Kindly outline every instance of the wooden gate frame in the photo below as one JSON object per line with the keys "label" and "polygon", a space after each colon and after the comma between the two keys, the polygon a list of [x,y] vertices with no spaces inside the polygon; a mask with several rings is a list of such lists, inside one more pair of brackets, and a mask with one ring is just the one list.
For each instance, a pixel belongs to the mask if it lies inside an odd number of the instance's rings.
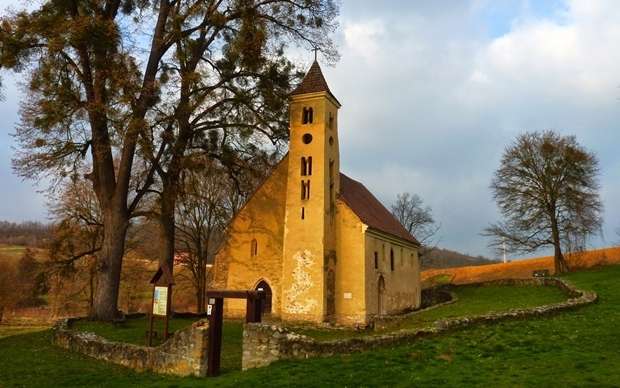
{"label": "wooden gate frame", "polygon": [[208,303],[207,312],[209,323],[208,364],[207,375],[211,377],[218,377],[220,372],[223,314],[223,298],[243,299],[247,299],[246,310],[246,316],[245,323],[261,323],[262,301],[265,297],[265,291],[256,291],[250,290],[246,291],[220,290],[215,290],[206,292]]}

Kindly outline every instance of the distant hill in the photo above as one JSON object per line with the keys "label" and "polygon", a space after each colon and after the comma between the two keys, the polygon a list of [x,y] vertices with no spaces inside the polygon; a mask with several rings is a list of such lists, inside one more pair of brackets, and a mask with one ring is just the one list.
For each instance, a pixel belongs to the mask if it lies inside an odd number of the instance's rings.
{"label": "distant hill", "polygon": [[499,260],[492,260],[480,255],[476,256],[476,257],[445,249],[436,248],[426,255],[426,257],[422,256],[421,260],[422,262],[422,269],[441,268],[454,268],[461,267],[486,265],[499,263]]}

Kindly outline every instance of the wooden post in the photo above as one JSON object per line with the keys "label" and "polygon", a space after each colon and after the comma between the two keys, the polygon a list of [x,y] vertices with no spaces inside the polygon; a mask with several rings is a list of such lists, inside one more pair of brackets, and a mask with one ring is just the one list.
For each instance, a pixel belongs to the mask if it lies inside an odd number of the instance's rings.
{"label": "wooden post", "polygon": [[260,323],[262,316],[262,299],[253,298],[248,296],[246,307],[246,323]]}
{"label": "wooden post", "polygon": [[209,333],[208,356],[208,369],[207,374],[211,377],[215,377],[219,376],[220,372],[221,349],[222,339],[223,309],[223,298],[212,298],[214,303],[213,304],[209,303],[211,307],[211,313],[209,316]]}

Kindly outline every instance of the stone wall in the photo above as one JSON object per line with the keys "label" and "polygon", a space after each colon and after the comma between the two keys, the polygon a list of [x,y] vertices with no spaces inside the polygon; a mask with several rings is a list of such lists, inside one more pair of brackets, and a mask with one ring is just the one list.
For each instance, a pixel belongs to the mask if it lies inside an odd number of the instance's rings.
{"label": "stone wall", "polygon": [[53,327],[52,343],[87,356],[112,362],[126,366],[138,371],[150,370],[158,373],[173,374],[183,376],[193,375],[203,377],[207,375],[208,324],[207,320],[201,320],[186,328],[178,331],[163,344],[157,347],[148,347],[125,343],[111,342],[91,332],[78,332],[70,329],[71,322],[76,319],[62,319],[57,321]]}
{"label": "stone wall", "polygon": [[257,323],[248,324],[244,326],[243,356],[242,370],[269,365],[271,362],[281,359],[302,359],[314,357],[365,351],[381,347],[390,347],[398,344],[460,327],[477,324],[490,324],[513,319],[519,319],[554,314],[559,311],[573,309],[588,305],[596,302],[597,296],[594,292],[577,290],[567,281],[555,278],[527,278],[525,279],[508,279],[483,283],[473,284],[473,286],[504,285],[530,285],[553,286],[561,289],[571,298],[564,302],[526,309],[515,309],[505,312],[474,316],[439,320],[434,323],[432,327],[424,329],[404,330],[380,336],[372,336],[325,342],[318,342],[306,336],[295,334],[282,327]]}
{"label": "stone wall", "polygon": [[422,310],[427,311],[428,309],[435,308],[458,301],[458,296],[453,292],[448,289],[450,289],[449,285],[439,286],[431,289],[424,289],[421,294],[421,308],[411,311],[404,311],[399,314],[393,314],[374,317],[374,321],[371,325],[375,331],[380,331],[388,328],[397,326],[400,322],[406,319],[410,316],[417,313]]}

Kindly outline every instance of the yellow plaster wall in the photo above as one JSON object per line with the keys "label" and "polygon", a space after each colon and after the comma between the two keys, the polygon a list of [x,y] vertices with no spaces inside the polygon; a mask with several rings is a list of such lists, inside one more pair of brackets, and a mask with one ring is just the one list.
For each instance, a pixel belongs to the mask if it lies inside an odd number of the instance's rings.
{"label": "yellow plaster wall", "polygon": [[[218,289],[239,290],[253,290],[260,280],[265,280],[272,289],[272,313],[276,316],[280,315],[281,309],[282,271],[282,259],[284,227],[283,223],[287,182],[288,157],[286,156],[235,217],[227,229],[228,238],[218,252],[216,258],[215,282]],[[245,316],[246,300],[225,299],[225,312],[227,317],[240,317]],[[251,242],[254,238],[258,244],[258,253],[255,257],[251,255]]]}
{"label": "yellow plaster wall", "polygon": [[[366,230],[366,269],[369,275],[366,280],[368,314],[373,315],[378,314],[379,298],[378,288],[379,278],[383,276],[385,283],[382,312],[386,314],[398,312],[411,307],[419,308],[421,300],[421,287],[417,247],[411,245],[404,241],[386,236],[382,236],[379,232]],[[390,254],[390,249],[394,249],[394,270],[391,269]],[[374,252],[378,252],[378,268],[375,270],[374,259]]]}
{"label": "yellow plaster wall", "polygon": [[366,288],[365,280],[367,268],[364,263],[365,259],[365,242],[364,230],[365,226],[353,212],[343,203],[339,201],[337,217],[337,249],[338,253],[336,267],[336,322],[345,325],[362,325],[368,322],[366,310]]}

